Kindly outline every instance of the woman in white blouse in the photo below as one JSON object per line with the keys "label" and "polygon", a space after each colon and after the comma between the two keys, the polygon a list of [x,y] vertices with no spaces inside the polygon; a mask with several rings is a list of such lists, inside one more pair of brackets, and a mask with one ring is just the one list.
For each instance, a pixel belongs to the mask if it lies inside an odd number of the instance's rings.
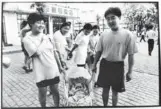
{"label": "woman in white blouse", "polygon": [[88,23],[84,25],[83,29],[77,36],[75,40],[75,44],[71,51],[69,52],[68,56],[71,57],[74,50],[76,50],[76,52],[75,56],[74,61],[77,65],[79,67],[85,67],[87,55],[87,50],[89,42],[90,34],[92,30],[92,25]]}
{"label": "woman in white blouse", "polygon": [[69,50],[66,38],[67,37],[69,36],[69,31],[71,27],[71,23],[70,22],[66,22],[61,25],[60,30],[56,31],[53,36],[53,39],[55,43],[55,46],[58,51],[59,57],[60,57],[60,61],[62,65],[65,69],[68,69],[67,64],[66,66],[67,53]]}
{"label": "woman in white blouse", "polygon": [[38,95],[41,106],[41,107],[45,107],[46,105],[46,98],[47,86],[50,86],[50,90],[52,91],[54,103],[57,108],[59,105],[59,99],[58,84],[60,80],[59,78],[61,70],[63,73],[63,70],[60,64],[60,62],[58,58],[57,57],[57,53],[55,52],[54,43],[51,38],[43,33],[43,32],[45,28],[45,18],[43,15],[35,13],[31,13],[28,18],[27,20],[29,25],[31,28],[31,33],[26,35],[23,39],[24,46],[31,59],[32,57],[33,69],[36,85],[37,85],[39,94]]}

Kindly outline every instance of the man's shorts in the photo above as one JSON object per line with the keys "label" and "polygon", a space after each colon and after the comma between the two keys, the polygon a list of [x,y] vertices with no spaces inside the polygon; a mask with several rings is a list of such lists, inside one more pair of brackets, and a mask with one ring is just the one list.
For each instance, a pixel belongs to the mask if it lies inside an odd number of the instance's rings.
{"label": "man's shorts", "polygon": [[112,90],[113,89],[118,92],[123,92],[125,91],[124,78],[124,62],[122,61],[113,62],[107,61],[104,59],[102,59],[100,63],[100,69],[97,84],[98,82],[98,86],[105,88],[109,88],[107,87],[112,86]]}

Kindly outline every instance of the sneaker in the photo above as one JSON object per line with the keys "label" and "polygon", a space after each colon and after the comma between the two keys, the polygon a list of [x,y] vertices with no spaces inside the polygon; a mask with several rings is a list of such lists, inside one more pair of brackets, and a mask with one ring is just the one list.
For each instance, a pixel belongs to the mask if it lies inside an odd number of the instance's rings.
{"label": "sneaker", "polygon": [[31,72],[33,71],[33,69],[29,69],[26,71]]}
{"label": "sneaker", "polygon": [[26,70],[28,68],[25,66],[23,66],[22,69]]}
{"label": "sneaker", "polygon": [[26,73],[32,72],[33,70],[28,68],[25,66],[21,67],[24,69]]}
{"label": "sneaker", "polygon": [[151,52],[150,51],[149,56],[151,56]]}

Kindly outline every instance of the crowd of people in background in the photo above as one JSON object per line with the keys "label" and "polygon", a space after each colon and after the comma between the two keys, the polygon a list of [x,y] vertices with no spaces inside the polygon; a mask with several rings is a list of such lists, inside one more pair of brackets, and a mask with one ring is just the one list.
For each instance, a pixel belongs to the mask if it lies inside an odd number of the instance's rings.
{"label": "crowd of people in background", "polygon": [[[59,92],[58,85],[60,81],[60,75],[66,76],[66,72],[69,68],[67,62],[73,58],[73,60],[77,67],[82,67],[87,69],[92,78],[91,87],[103,87],[102,98],[104,106],[108,105],[109,94],[109,90],[112,89],[112,105],[116,107],[118,100],[118,92],[123,92],[126,90],[124,80],[130,81],[132,78],[132,71],[134,63],[134,54],[138,52],[135,39],[130,31],[121,27],[119,23],[121,18],[122,14],[120,9],[116,7],[112,7],[107,9],[104,16],[110,29],[103,31],[101,35],[99,25],[91,25],[90,23],[86,23],[81,30],[77,33],[75,32],[72,34],[69,32],[71,28],[71,22],[64,22],[57,31],[52,34],[44,34],[45,24],[46,20],[44,15],[37,13],[32,13],[28,16],[27,21],[21,22],[21,33],[20,33],[22,49],[25,57],[24,62],[25,64],[23,68],[27,73],[33,71],[35,78],[35,82],[38,88],[38,96],[41,107],[46,107],[46,99],[47,87],[49,86],[54,102],[55,106],[59,108],[60,101],[60,97]],[[148,52],[151,57],[151,55],[154,47],[154,43],[157,37],[152,24],[148,24],[139,34],[140,38],[140,43],[143,39],[143,41],[148,43]],[[124,77],[124,61],[127,54],[128,56],[128,65],[129,63],[128,72],[126,73],[126,77]],[[97,67],[98,62],[100,67],[98,72]],[[64,78],[65,82],[67,80]]]}
{"label": "crowd of people in background", "polygon": [[156,41],[157,46],[159,44],[158,35],[158,33],[157,28],[155,28],[153,23],[148,23],[150,24],[145,24],[145,25],[141,30],[141,31],[137,33],[137,32],[133,34],[136,35],[136,38],[140,38],[141,39],[137,42],[141,43],[142,41],[143,40],[146,44],[147,42],[148,47],[147,45],[148,50],[147,48],[148,54],[150,57],[152,54],[152,52],[154,48],[155,43]]}

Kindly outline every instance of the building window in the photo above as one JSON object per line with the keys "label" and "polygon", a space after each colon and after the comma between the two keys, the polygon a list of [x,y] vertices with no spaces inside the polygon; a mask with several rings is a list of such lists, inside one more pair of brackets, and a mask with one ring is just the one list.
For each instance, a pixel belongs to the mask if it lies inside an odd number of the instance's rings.
{"label": "building window", "polygon": [[71,16],[73,16],[73,11],[71,9],[69,12],[70,17]]}
{"label": "building window", "polygon": [[64,14],[66,14],[67,16],[68,13],[67,9],[64,9]]}
{"label": "building window", "polygon": [[60,27],[65,21],[66,23],[66,18],[62,17],[58,17],[54,16],[56,17],[52,17],[53,21],[53,32],[54,32],[60,29]]}
{"label": "building window", "polygon": [[62,14],[62,8],[58,8],[58,13],[61,14]]}
{"label": "building window", "polygon": [[52,12],[55,13],[56,13],[56,7],[52,7]]}
{"label": "building window", "polygon": [[49,8],[47,6],[45,9],[45,12],[49,12]]}

